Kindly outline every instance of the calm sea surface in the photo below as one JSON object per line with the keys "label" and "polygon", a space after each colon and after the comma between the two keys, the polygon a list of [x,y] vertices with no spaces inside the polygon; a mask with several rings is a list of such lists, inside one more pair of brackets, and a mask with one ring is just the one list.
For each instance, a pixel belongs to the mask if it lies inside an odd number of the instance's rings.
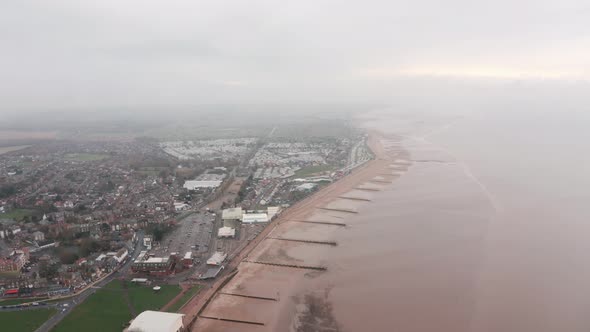
{"label": "calm sea surface", "polygon": [[341,245],[329,260],[342,267],[340,271],[326,274],[326,284],[332,284],[331,295],[336,317],[345,330],[420,331],[588,331],[590,327],[590,148],[590,118],[583,114],[543,113],[539,114],[495,113],[445,119],[395,115],[384,111],[366,124],[384,132],[404,136],[390,144],[403,146],[414,161],[407,171],[386,190],[374,196],[374,201],[353,220],[354,230],[339,234]]}

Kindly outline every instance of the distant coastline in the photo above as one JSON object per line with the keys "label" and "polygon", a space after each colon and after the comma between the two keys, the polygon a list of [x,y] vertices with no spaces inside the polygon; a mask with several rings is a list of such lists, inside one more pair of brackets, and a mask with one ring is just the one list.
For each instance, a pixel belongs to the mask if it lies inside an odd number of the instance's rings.
{"label": "distant coastline", "polygon": [[0,155],[15,151],[21,150],[27,148],[31,146],[32,145],[17,145],[19,146],[14,146],[0,147]]}

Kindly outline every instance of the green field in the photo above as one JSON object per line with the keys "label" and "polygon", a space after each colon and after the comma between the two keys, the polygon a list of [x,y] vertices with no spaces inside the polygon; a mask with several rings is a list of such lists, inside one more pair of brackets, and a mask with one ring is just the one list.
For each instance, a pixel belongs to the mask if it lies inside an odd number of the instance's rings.
{"label": "green field", "polygon": [[106,154],[102,154],[82,153],[69,153],[64,156],[66,160],[79,161],[94,161],[106,159],[110,157],[110,155]]}
{"label": "green field", "polygon": [[125,287],[120,280],[116,280],[109,282],[105,287],[89,297],[86,301],[77,307],[62,321],[51,331],[56,332],[65,332],[84,331],[88,332],[117,331],[121,331],[124,327],[133,317],[132,308],[136,315],[146,310],[157,310],[166,304],[179,293],[180,287],[173,285],[163,285],[161,290],[156,293],[149,287],[127,283]]}
{"label": "green field", "polygon": [[302,168],[296,171],[294,177],[297,178],[302,178],[311,176],[321,172],[330,171],[334,170],[334,166],[330,165],[318,165],[316,166],[310,166]]}
{"label": "green field", "polygon": [[1,330],[6,331],[17,332],[34,331],[52,316],[56,313],[56,310],[52,308],[43,308],[41,309],[0,312],[0,321],[2,324]]}
{"label": "green field", "polygon": [[146,310],[158,310],[174,298],[180,292],[180,288],[178,286],[170,285],[163,285],[160,291],[156,295],[151,287],[130,285],[129,290],[130,300],[132,305],[138,314]]}
{"label": "green field", "polygon": [[140,167],[137,172],[148,176],[158,176],[162,170],[166,170],[169,168],[167,167]]}
{"label": "green field", "polygon": [[35,212],[35,210],[25,209],[15,209],[11,211],[4,213],[0,213],[0,219],[13,219],[17,221],[19,221],[23,220],[26,216],[32,216]]}
{"label": "green field", "polygon": [[186,303],[199,291],[201,287],[199,285],[195,285],[197,286],[194,286],[185,293],[173,304],[169,307],[167,311],[170,312],[176,312]]}

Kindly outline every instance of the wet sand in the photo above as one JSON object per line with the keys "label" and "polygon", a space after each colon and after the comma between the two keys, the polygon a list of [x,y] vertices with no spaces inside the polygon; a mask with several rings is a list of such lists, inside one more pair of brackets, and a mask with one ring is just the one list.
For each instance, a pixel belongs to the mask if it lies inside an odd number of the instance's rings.
{"label": "wet sand", "polygon": [[[241,326],[253,331],[273,331],[284,330],[305,331],[338,330],[339,326],[330,295],[332,286],[326,287],[325,280],[332,280],[341,268],[338,262],[329,257],[348,256],[348,244],[343,248],[340,242],[343,234],[354,231],[352,224],[378,193],[384,190],[412,164],[400,149],[390,153],[383,148],[381,135],[374,132],[368,142],[378,157],[345,178],[329,186],[282,214],[270,232],[239,266],[239,272],[220,292],[240,295],[217,295],[201,315],[207,318],[198,318],[193,331],[240,330]],[[242,322],[217,321],[211,318],[218,318]],[[261,297],[276,298],[276,301],[256,299]],[[293,265],[301,268],[270,265],[266,264]]]}
{"label": "wet sand", "polygon": [[[238,274],[220,291],[248,296],[218,295],[205,310],[209,318],[199,318],[192,331],[318,331],[485,332],[508,331],[520,332],[587,331],[590,327],[587,310],[590,306],[590,244],[588,174],[573,165],[590,164],[582,146],[587,132],[583,127],[547,137],[548,128],[565,121],[563,117],[536,118],[539,133],[522,134],[520,128],[532,130],[527,116],[520,119],[512,113],[505,118],[497,117],[480,118],[435,139],[429,137],[440,128],[426,127],[421,119],[399,125],[392,119],[369,122],[366,126],[380,130],[371,132],[370,144],[377,157],[361,169],[288,210],[240,264]],[[310,243],[281,240],[285,238],[314,241]],[[242,322],[219,321],[210,318],[234,319]]]}

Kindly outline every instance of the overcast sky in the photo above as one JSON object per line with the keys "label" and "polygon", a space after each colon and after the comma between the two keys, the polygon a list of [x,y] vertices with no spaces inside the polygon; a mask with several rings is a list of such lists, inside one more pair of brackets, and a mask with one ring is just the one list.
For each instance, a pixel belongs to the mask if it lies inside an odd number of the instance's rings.
{"label": "overcast sky", "polygon": [[367,1],[287,1],[105,0],[96,1],[74,0],[6,1],[0,3],[0,92],[1,110],[20,108],[161,105],[178,105],[233,102],[364,101],[387,99],[404,83],[429,78],[460,80],[464,83],[484,79],[499,81],[530,80],[584,81],[590,78],[590,2],[586,0],[506,0],[484,1],[463,0]]}

